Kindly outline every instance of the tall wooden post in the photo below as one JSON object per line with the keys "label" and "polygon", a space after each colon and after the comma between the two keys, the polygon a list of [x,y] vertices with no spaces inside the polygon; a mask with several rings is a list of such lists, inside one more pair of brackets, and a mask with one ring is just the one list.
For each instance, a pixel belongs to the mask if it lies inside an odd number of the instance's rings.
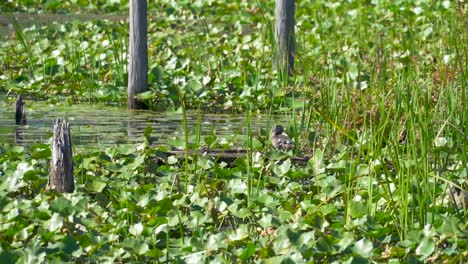
{"label": "tall wooden post", "polygon": [[25,104],[23,99],[21,95],[19,95],[16,102],[15,117],[15,121],[17,125],[26,125],[26,113]]}
{"label": "tall wooden post", "polygon": [[135,95],[144,92],[148,90],[148,63],[147,40],[147,5],[146,0],[130,0],[129,25],[129,53],[128,76],[128,85],[127,89],[128,93],[128,109],[142,109],[147,108],[147,105],[135,98]]}
{"label": "tall wooden post", "polygon": [[50,164],[49,179],[48,188],[60,192],[66,192],[70,193],[74,191],[73,157],[72,152],[70,128],[69,123],[65,119],[59,118],[54,122],[54,132],[51,144],[52,158]]}
{"label": "tall wooden post", "polygon": [[274,60],[275,66],[281,73],[291,75],[294,73],[295,42],[294,30],[295,22],[295,4],[294,0],[276,0],[275,19],[275,30],[276,52]]}

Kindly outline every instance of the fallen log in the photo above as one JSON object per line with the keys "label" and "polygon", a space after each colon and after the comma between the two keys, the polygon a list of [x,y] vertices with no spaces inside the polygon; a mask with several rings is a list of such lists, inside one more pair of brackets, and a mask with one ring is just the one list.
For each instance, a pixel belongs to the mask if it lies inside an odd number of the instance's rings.
{"label": "fallen log", "polygon": [[[218,161],[223,161],[231,165],[235,160],[239,158],[246,157],[247,153],[247,150],[224,150],[202,149],[197,150],[189,150],[189,156],[209,156],[213,158]],[[301,157],[297,156],[291,156],[290,159],[294,164],[302,166],[306,166],[308,161],[311,158],[308,156]],[[175,156],[179,158],[183,159],[185,154],[185,150],[176,149],[172,149],[168,151],[163,153],[168,156]],[[267,158],[270,157],[269,153],[260,152],[261,155],[266,155]]]}

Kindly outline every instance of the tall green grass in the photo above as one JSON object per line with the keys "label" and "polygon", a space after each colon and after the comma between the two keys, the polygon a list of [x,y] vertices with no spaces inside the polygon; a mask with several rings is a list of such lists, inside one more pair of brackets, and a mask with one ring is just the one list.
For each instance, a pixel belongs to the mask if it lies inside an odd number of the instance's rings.
{"label": "tall green grass", "polygon": [[[316,124],[323,123],[321,135],[327,142],[323,147],[327,156],[332,156],[341,144],[349,147],[349,157],[355,161],[349,163],[343,178],[347,183],[344,197],[347,214],[353,204],[351,199],[365,190],[368,211],[372,217],[381,209],[391,213],[392,218],[399,223],[396,227],[402,240],[406,238],[409,231],[434,222],[437,213],[436,206],[443,191],[438,185],[446,183],[440,172],[449,165],[441,157],[448,157],[452,151],[462,163],[466,165],[466,145],[467,125],[466,108],[463,104],[466,99],[466,36],[463,32],[463,24],[455,11],[443,22],[437,18],[420,16],[420,20],[435,19],[435,23],[431,25],[431,34],[441,36],[440,44],[430,43],[431,47],[441,49],[428,55],[426,35],[416,29],[421,26],[411,13],[403,13],[395,18],[408,23],[401,32],[391,27],[377,29],[371,24],[380,22],[369,16],[369,7],[357,0],[358,20],[345,22],[352,26],[352,32],[330,32],[325,39],[315,40],[313,35],[306,40],[298,33],[297,69],[302,70],[302,77],[293,87],[293,106],[298,94],[307,94],[302,109],[291,109],[295,142],[301,132],[308,133]],[[332,11],[316,3],[310,7],[316,18],[315,23],[334,23],[320,18],[329,12],[339,12],[342,6]],[[307,53],[318,46],[311,46],[310,42],[328,49],[323,51],[327,56],[307,57]],[[369,166],[369,174],[364,177],[356,176],[361,165]],[[435,142],[442,137],[455,145],[436,146]],[[344,52],[353,54],[348,58],[328,50],[341,50],[347,46]],[[389,204],[383,209],[376,201],[382,195]],[[311,76],[318,81],[314,86],[305,81],[305,76]],[[296,118],[298,112],[304,121],[299,124]],[[448,181],[459,179],[460,175],[453,175]],[[390,46],[391,42],[397,42],[399,46]],[[450,61],[443,62],[444,57],[449,57]],[[284,83],[278,82],[280,87],[285,87]],[[272,104],[269,109],[275,109],[276,105]],[[278,80],[282,80],[279,72]],[[343,17],[345,21],[351,18]],[[302,90],[295,89],[302,86]]]}

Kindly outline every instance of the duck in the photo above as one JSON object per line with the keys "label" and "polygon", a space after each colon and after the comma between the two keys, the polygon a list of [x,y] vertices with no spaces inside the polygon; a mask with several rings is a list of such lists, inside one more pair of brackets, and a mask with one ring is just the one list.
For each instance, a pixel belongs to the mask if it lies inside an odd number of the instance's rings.
{"label": "duck", "polygon": [[271,142],[274,148],[278,150],[294,150],[295,148],[295,144],[287,134],[283,133],[284,131],[283,127],[279,125],[278,125],[272,130],[271,135]]}

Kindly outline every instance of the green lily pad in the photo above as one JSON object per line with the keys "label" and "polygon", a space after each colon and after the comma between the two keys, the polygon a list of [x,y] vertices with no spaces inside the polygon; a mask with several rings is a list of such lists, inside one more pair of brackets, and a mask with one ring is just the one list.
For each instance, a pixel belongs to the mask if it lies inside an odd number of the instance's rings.
{"label": "green lily pad", "polygon": [[93,192],[98,192],[96,193],[102,192],[102,191],[107,185],[108,184],[102,181],[96,180],[88,180],[85,185],[85,187],[88,191]]}
{"label": "green lily pad", "polygon": [[435,244],[433,239],[429,237],[424,237],[416,249],[415,253],[423,258],[421,259],[425,259],[427,258],[434,252],[435,248]]}
{"label": "green lily pad", "polygon": [[353,252],[359,255],[364,258],[368,258],[372,256],[373,247],[372,242],[364,238],[356,242],[353,248]]}
{"label": "green lily pad", "polygon": [[140,236],[142,233],[144,228],[142,224],[141,223],[137,223],[135,224],[131,226],[130,225],[129,231],[132,235],[136,236]]}
{"label": "green lily pad", "polygon": [[279,176],[283,176],[290,171],[291,167],[291,160],[289,159],[284,160],[281,164],[274,166],[273,170],[275,174]]}

